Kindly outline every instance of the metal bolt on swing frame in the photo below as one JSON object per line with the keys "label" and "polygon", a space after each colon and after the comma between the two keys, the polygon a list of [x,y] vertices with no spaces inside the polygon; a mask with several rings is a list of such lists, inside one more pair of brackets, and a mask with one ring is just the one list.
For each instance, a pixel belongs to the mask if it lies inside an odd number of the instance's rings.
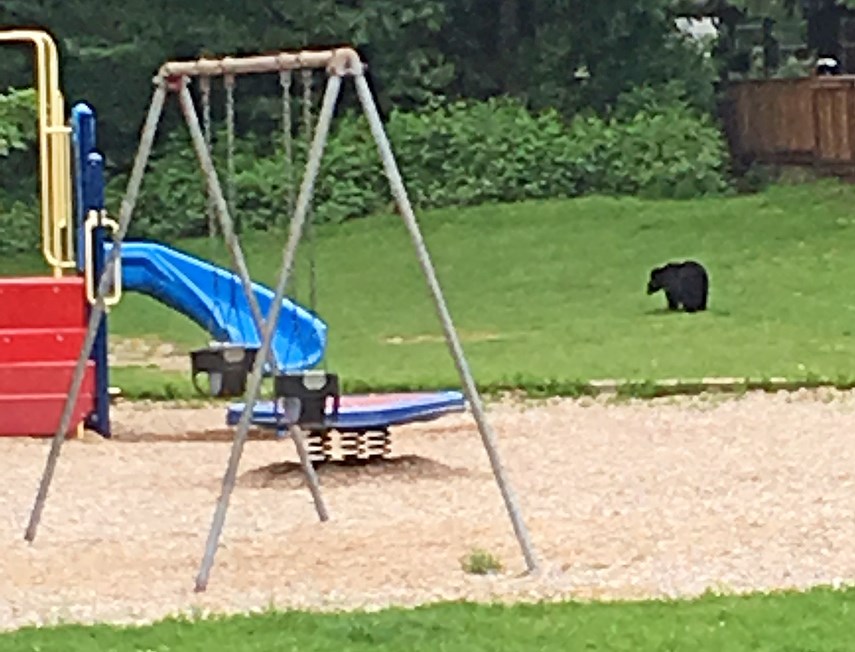
{"label": "metal bolt on swing frame", "polygon": [[[400,214],[408,231],[434,303],[449,348],[529,572],[537,572],[539,565],[518,502],[498,453],[495,434],[490,425],[440,286],[375,103],[364,75],[363,62],[352,48],[340,48],[335,50],[288,52],[262,56],[169,62],[162,66],[156,79],[156,86],[120,215],[116,242],[101,277],[85,340],[75,372],[59,428],[56,432],[25,538],[33,540],[74,405],[80,389],[85,362],[90,352],[115,263],[130,222],[166,93],[167,83],[177,90],[196,150],[212,192],[224,235],[234,256],[262,336],[261,348],[255,360],[246,391],[244,409],[233,440],[232,447],[195,585],[196,592],[206,590],[234,485],[242,452],[259,392],[264,365],[271,351],[272,338],[306,219],[333,113],[343,78],[352,77]],[[285,247],[271,310],[266,320],[260,315],[232,226],[228,208],[211,161],[186,82],[187,77],[278,72],[303,68],[326,69],[328,77],[322,105]],[[305,459],[310,481],[314,473],[305,451],[298,444],[301,460]],[[320,492],[313,492],[319,512]],[[295,444],[301,440],[296,430]]]}

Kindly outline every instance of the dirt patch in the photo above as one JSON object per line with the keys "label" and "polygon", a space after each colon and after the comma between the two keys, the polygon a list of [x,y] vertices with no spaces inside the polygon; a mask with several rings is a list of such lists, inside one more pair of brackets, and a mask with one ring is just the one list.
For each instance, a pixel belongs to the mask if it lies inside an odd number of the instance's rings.
{"label": "dirt patch", "polygon": [[[116,411],[117,439],[97,444],[71,441],[64,447],[38,539],[28,546],[22,536],[49,444],[28,439],[0,440],[4,477],[0,490],[0,627],[65,620],[139,622],[175,613],[243,611],[271,606],[322,609],[412,605],[443,599],[504,600],[670,597],[697,595],[707,590],[744,591],[838,585],[855,580],[855,394],[826,391],[770,394],[752,393],[737,398],[606,401],[589,399],[491,403],[488,411],[545,572],[528,578],[478,434],[468,414],[394,430],[393,460],[369,470],[332,466],[320,468],[323,492],[332,520],[319,524],[309,492],[303,486],[291,441],[267,439],[248,442],[208,592],[195,595],[193,587],[230,448],[229,441],[197,441],[194,437],[224,430],[224,409],[118,405]],[[476,547],[498,556],[508,570],[491,578],[465,575],[459,560]]]}
{"label": "dirt patch", "polygon": [[[318,465],[316,469],[320,482],[326,487],[345,487],[365,482],[384,481],[399,481],[407,483],[413,483],[425,480],[434,480],[441,481],[465,477],[474,474],[464,467],[454,467],[417,455],[404,455],[394,458],[377,460],[367,465],[337,462],[331,462]],[[307,485],[301,465],[296,462],[287,461],[272,464],[246,472],[239,481],[242,486],[253,488],[293,489],[306,489]]]}
{"label": "dirt patch", "polygon": [[[443,334],[424,334],[407,337],[399,336],[393,336],[387,337],[383,340],[386,344],[399,345],[403,345],[427,343],[445,343],[445,338]],[[499,341],[507,338],[507,336],[497,333],[487,332],[460,332],[459,337],[462,342],[480,342]]]}
{"label": "dirt patch", "polygon": [[176,371],[189,373],[190,369],[189,353],[173,344],[148,339],[111,337],[109,343],[108,361],[111,366],[139,366],[158,369],[166,371]]}
{"label": "dirt patch", "polygon": [[[121,400],[112,407],[112,418],[113,442],[129,443],[134,442],[230,442],[234,435],[233,429],[228,427],[225,420],[226,406],[217,404],[200,402],[195,404],[142,401],[136,402]],[[263,435],[265,439],[270,439],[268,434],[252,432],[256,436]]]}

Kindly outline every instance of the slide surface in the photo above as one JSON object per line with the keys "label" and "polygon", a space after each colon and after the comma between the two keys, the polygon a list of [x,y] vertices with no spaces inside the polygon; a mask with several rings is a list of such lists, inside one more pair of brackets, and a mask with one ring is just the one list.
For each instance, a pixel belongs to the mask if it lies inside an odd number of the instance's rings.
{"label": "slide surface", "polygon": [[[127,241],[122,244],[122,276],[123,292],[135,292],[150,296],[191,319],[218,341],[225,341],[250,347],[261,347],[261,336],[256,327],[238,274],[160,243],[145,241]],[[297,371],[311,368],[322,359],[326,343],[327,326],[321,319],[288,299],[284,299],[272,344],[280,371]],[[267,317],[274,295],[273,289],[253,282],[253,290],[263,315]],[[108,254],[112,245],[105,246]]]}

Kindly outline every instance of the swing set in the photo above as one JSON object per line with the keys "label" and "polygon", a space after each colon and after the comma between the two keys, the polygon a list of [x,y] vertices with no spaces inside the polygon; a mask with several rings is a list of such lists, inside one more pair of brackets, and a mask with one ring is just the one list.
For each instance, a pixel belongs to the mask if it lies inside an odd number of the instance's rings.
{"label": "swing set", "polygon": [[[294,442],[320,521],[329,519],[312,459],[327,460],[331,429],[350,435],[342,447],[359,455],[359,449],[378,449],[381,456],[388,448],[388,426],[432,417],[469,406],[529,572],[539,567],[520,509],[497,449],[496,438],[470,370],[364,72],[364,64],[353,48],[291,52],[254,56],[163,63],[154,80],[154,89],[111,247],[98,282],[86,332],[61,417],[52,442],[24,538],[34,540],[85,371],[98,326],[106,308],[113,276],[129,226],[166,98],[170,93],[176,95],[207,183],[208,204],[228,248],[262,341],[257,350],[231,344],[214,343],[191,354],[195,373],[204,372],[214,377],[228,375],[230,380],[211,385],[217,395],[234,395],[234,387],[243,389],[243,403],[229,406],[227,421],[236,428],[229,457],[195,585],[197,592],[206,590],[249,429],[253,424],[287,433]],[[323,369],[282,369],[271,344],[294,265],[297,248],[305,231],[311,233],[308,217],[315,182],[343,80],[352,79],[400,215],[409,234],[464,391],[373,397],[360,405],[358,397],[341,396],[338,375]],[[278,73],[283,94],[283,146],[290,176],[293,168],[290,116],[291,73],[302,71],[305,99],[312,97],[307,83],[315,69],[327,72],[321,107],[310,137],[304,174],[295,200],[289,192],[290,223],[273,299],[266,317],[261,313],[234,225],[234,80],[238,75]],[[210,81],[211,77],[223,77],[227,96],[228,201],[211,157],[210,110]],[[188,85],[193,78],[199,79],[206,129],[201,126]],[[259,402],[263,376],[273,376],[274,401]],[[315,317],[314,258],[312,254],[310,303]],[[310,109],[304,104],[304,122],[311,123]],[[309,432],[310,447],[305,444],[304,433]]]}

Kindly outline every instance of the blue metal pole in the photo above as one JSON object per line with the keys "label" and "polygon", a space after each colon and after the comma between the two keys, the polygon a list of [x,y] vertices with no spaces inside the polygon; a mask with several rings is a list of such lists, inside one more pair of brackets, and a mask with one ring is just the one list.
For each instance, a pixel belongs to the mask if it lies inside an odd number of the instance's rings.
{"label": "blue metal pole", "polygon": [[[89,427],[105,437],[111,437],[110,417],[108,342],[107,320],[106,315],[100,321],[90,358],[96,362],[96,410],[89,420]],[[87,191],[88,209],[101,210],[105,206],[104,193],[104,159],[98,152],[91,152],[86,159],[85,175],[86,179],[84,185]],[[104,270],[106,259],[104,246],[107,236],[105,228],[101,224],[93,230],[92,239],[93,262],[92,260],[94,278],[100,278]]]}
{"label": "blue metal pole", "polygon": [[89,198],[89,189],[86,184],[86,177],[87,159],[90,153],[96,150],[96,134],[95,115],[93,109],[85,103],[80,102],[74,106],[71,113],[75,179],[74,184],[76,193],[75,210],[77,236],[76,241],[78,271],[83,274],[85,262],[80,254],[84,249],[84,230],[83,226],[87,212],[91,206]]}
{"label": "blue metal pole", "polygon": [[[96,151],[96,120],[94,110],[85,103],[77,103],[72,110],[72,129],[74,148],[76,203],[75,213],[77,234],[78,270],[83,274],[87,262],[82,255],[85,247],[85,233],[84,224],[90,210],[100,211],[105,207],[104,190],[104,161],[102,155]],[[111,437],[110,413],[107,320],[105,315],[99,325],[90,357],[96,364],[96,396],[95,411],[86,418],[86,427],[106,437]],[[105,264],[104,244],[106,237],[104,228],[100,225],[92,232],[93,278],[100,278]]]}

